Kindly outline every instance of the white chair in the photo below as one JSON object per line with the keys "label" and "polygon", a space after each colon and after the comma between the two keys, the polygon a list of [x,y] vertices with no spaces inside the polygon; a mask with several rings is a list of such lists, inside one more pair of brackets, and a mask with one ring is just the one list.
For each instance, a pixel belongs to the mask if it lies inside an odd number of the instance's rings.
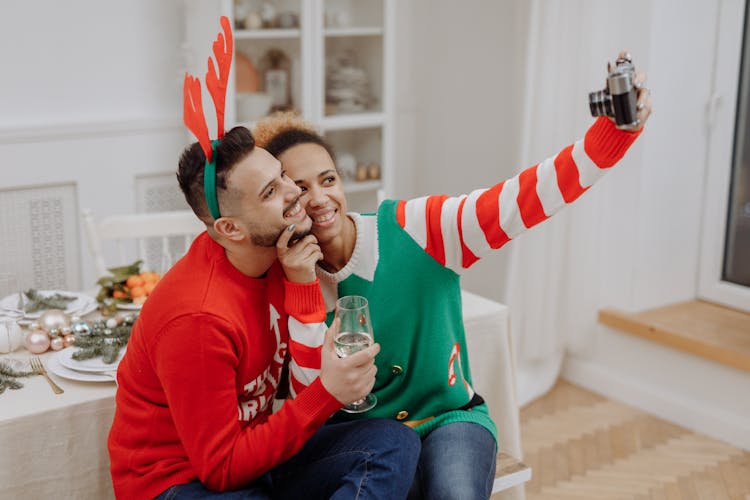
{"label": "white chair", "polygon": [[[94,259],[97,276],[108,275],[108,268],[127,265],[138,259],[144,260],[141,269],[163,273],[180,257],[186,252],[195,237],[206,229],[205,225],[189,210],[120,215],[106,217],[97,222],[90,210],[84,210],[82,215],[91,254]],[[114,250],[105,246],[106,242],[114,245]]]}

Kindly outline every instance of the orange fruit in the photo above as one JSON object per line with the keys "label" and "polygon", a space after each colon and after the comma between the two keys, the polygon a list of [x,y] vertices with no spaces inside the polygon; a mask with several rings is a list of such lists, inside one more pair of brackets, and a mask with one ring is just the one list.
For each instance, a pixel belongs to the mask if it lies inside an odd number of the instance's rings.
{"label": "orange fruit", "polygon": [[145,289],[141,286],[137,286],[130,289],[130,297],[134,299],[138,297],[146,296],[147,294]]}
{"label": "orange fruit", "polygon": [[161,276],[157,273],[153,272],[144,272],[140,274],[140,275],[146,283],[155,283],[159,281],[160,277]]}
{"label": "orange fruit", "polygon": [[126,285],[131,289],[142,286],[144,283],[144,281],[142,277],[138,275],[133,275],[129,277],[128,277],[126,281]]}
{"label": "orange fruit", "polygon": [[112,293],[112,297],[120,299],[129,298],[128,294],[121,290],[114,290]]}
{"label": "orange fruit", "polygon": [[156,282],[149,282],[147,281],[144,285],[143,287],[146,293],[146,295],[150,295],[156,285]]}

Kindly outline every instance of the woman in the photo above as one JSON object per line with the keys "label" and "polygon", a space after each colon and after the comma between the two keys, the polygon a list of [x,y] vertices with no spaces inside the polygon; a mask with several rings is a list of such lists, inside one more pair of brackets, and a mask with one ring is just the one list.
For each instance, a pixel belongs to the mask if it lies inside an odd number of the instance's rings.
{"label": "woman", "polygon": [[[340,176],[336,170],[333,151],[311,126],[292,114],[275,115],[259,121],[254,131],[257,144],[279,159],[288,175],[304,190],[301,200],[313,222],[312,233],[316,237],[324,257],[317,270],[331,320],[337,296],[362,295],[369,299],[374,332],[382,350],[376,360],[378,369],[374,391],[378,406],[362,414],[336,413],[334,421],[376,417],[395,418],[417,431],[422,439],[422,450],[410,498],[489,498],[494,478],[496,447],[496,428],[481,397],[473,391],[463,326],[460,293],[460,273],[492,249],[498,249],[520,233],[547,218],[580,195],[622,157],[640,133],[651,111],[651,100],[646,88],[638,90],[638,129],[631,131],[618,130],[609,118],[599,117],[587,132],[585,138],[552,158],[488,189],[458,197],[432,196],[407,201],[385,200],[374,215],[349,214]],[[641,88],[644,76],[640,74],[635,78]]]}

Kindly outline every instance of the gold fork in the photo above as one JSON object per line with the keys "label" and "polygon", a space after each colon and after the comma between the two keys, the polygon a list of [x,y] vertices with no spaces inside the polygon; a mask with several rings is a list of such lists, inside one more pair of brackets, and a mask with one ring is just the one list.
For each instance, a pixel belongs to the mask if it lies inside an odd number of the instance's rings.
{"label": "gold fork", "polygon": [[38,374],[43,375],[55,393],[56,394],[60,394],[64,392],[62,388],[61,388],[49,377],[41,359],[37,356],[33,356],[35,357],[30,358],[30,363],[32,370]]}

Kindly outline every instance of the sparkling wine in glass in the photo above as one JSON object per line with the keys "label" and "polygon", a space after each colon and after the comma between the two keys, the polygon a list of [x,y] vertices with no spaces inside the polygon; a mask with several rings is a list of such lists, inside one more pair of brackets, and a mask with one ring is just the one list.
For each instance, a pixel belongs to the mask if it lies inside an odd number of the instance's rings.
{"label": "sparkling wine in glass", "polygon": [[[337,300],[335,316],[340,320],[339,331],[334,338],[334,348],[339,357],[346,357],[366,348],[373,344],[374,340],[367,298],[353,295],[341,297]],[[376,406],[377,399],[374,394],[369,394],[361,399],[343,407],[344,411],[351,413],[358,413],[366,411]]]}

